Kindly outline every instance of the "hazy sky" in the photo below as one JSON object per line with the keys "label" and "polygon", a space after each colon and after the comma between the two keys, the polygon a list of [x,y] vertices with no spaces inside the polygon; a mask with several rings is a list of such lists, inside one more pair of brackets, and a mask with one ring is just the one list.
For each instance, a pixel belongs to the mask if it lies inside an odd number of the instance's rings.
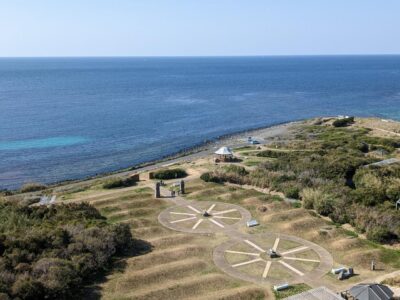
{"label": "hazy sky", "polygon": [[202,55],[282,55],[325,54],[400,54],[400,0],[174,0],[0,0],[0,56],[125,56]]}

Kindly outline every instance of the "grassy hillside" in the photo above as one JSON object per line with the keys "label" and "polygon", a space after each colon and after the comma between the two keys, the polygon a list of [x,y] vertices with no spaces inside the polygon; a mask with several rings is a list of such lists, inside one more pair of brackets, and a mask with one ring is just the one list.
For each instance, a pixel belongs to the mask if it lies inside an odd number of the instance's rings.
{"label": "grassy hillside", "polygon": [[400,219],[395,208],[395,201],[400,198],[400,164],[375,167],[366,165],[394,156],[400,145],[400,140],[395,138],[376,137],[369,135],[369,130],[364,128],[338,128],[326,125],[305,125],[298,127],[296,135],[289,141],[272,143],[269,148],[258,151],[247,151],[246,156],[265,159],[249,172],[245,172],[241,167],[226,167],[218,168],[211,174],[206,175],[214,181],[248,184],[281,192],[287,197],[301,199],[305,208],[314,209],[321,215],[330,217],[334,222],[351,224],[373,241],[384,242],[399,241],[400,233]]}

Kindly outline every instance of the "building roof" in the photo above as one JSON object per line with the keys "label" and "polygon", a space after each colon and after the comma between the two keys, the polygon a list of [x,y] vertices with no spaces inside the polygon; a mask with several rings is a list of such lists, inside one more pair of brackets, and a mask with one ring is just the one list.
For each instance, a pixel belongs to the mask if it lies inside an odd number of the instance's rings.
{"label": "building roof", "polygon": [[359,284],[352,287],[349,291],[349,293],[355,298],[359,300],[388,300],[392,299],[393,295],[393,292],[387,286],[379,284]]}
{"label": "building roof", "polygon": [[284,299],[286,300],[322,300],[320,299],[329,300],[343,300],[343,298],[332,291],[325,287],[317,287],[319,288],[312,289],[296,295],[291,296],[287,298]]}
{"label": "building roof", "polygon": [[233,154],[230,148],[226,147],[222,147],[216,151],[215,154],[222,155],[233,155]]}

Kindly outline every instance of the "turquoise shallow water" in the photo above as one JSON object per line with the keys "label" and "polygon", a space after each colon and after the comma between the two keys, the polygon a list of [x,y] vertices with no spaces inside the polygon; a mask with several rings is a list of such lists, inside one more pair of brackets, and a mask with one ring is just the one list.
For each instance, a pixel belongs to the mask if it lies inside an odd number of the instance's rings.
{"label": "turquoise shallow water", "polygon": [[341,115],[375,116],[400,120],[400,56],[317,56],[311,57],[132,58],[50,58],[0,59],[0,188],[15,188],[27,181],[53,182],[68,179],[79,178],[115,170],[158,158],[195,145],[218,136],[252,128],[323,115]]}
{"label": "turquoise shallow water", "polygon": [[31,149],[50,148],[57,147],[70,146],[86,142],[87,139],[80,137],[53,137],[55,138],[38,139],[26,140],[22,140],[6,142],[0,142],[0,151],[11,150],[22,150]]}

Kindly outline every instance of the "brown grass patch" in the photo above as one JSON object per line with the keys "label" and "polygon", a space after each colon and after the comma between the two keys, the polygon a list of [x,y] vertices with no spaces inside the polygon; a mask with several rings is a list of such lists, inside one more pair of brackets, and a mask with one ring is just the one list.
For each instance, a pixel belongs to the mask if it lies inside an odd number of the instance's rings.
{"label": "brown grass patch", "polygon": [[232,285],[232,281],[223,275],[215,274],[206,275],[197,277],[191,277],[185,280],[181,280],[178,282],[175,281],[169,282],[163,285],[159,285],[145,292],[133,293],[130,296],[128,293],[127,297],[121,297],[121,299],[151,300],[168,299],[185,299],[191,296],[195,296],[203,294],[207,294],[211,291],[220,290],[222,286],[223,288],[227,288]]}
{"label": "brown grass patch", "polygon": [[254,287],[241,287],[239,288],[235,288],[227,290],[223,290],[196,297],[191,297],[187,299],[194,300],[206,300],[210,299],[227,300],[237,300],[260,299],[269,299],[270,294],[265,290],[260,288]]}
{"label": "brown grass patch", "polygon": [[344,255],[343,260],[344,263],[350,266],[361,266],[362,268],[369,269],[370,267],[371,262],[373,259],[376,263],[380,261],[380,251],[377,249],[372,249],[370,250],[363,250],[353,251]]}
{"label": "brown grass patch", "polygon": [[396,276],[394,277],[388,278],[383,281],[382,284],[385,284],[396,287],[400,287],[400,276]]}
{"label": "brown grass patch", "polygon": [[266,203],[262,201],[257,197],[252,197],[245,199],[243,201],[242,200],[243,204],[251,206],[257,206],[257,207],[265,204]]}
{"label": "brown grass patch", "polygon": [[125,223],[131,225],[131,228],[135,229],[136,228],[143,227],[147,227],[156,225],[160,224],[157,221],[157,220],[145,218],[140,218],[134,217],[136,218],[132,218],[121,221],[121,223]]}
{"label": "brown grass patch", "polygon": [[325,223],[321,220],[310,216],[306,216],[299,219],[281,225],[281,227],[291,232],[294,232],[312,230],[320,227],[324,225]]}
{"label": "brown grass patch", "polygon": [[284,201],[273,201],[275,202],[267,203],[266,205],[268,209],[268,210],[273,211],[280,211],[285,210],[292,209],[292,206],[288,203]]}
{"label": "brown grass patch", "polygon": [[152,264],[152,267],[143,270],[126,273],[123,278],[118,281],[116,288],[119,292],[129,291],[133,289],[137,289],[141,287],[145,286],[149,284],[154,285],[158,285],[163,282],[173,279],[175,280],[186,277],[203,269],[207,268],[208,264],[205,262],[196,258],[189,258],[161,265],[156,265]]}
{"label": "brown grass patch", "polygon": [[295,219],[306,218],[310,218],[309,214],[305,210],[301,209],[292,209],[288,211],[279,212],[270,214],[263,217],[263,221],[268,222],[280,222],[291,221]]}
{"label": "brown grass patch", "polygon": [[135,200],[146,199],[152,200],[153,199],[151,194],[147,193],[140,194],[133,192],[135,191],[130,191],[132,192],[121,194],[116,194],[85,200],[86,201],[97,207],[101,207],[110,205],[114,205],[119,204],[125,202],[130,202]]}
{"label": "brown grass patch", "polygon": [[135,217],[146,216],[156,212],[158,210],[154,208],[139,208],[137,209],[132,209],[114,212],[107,215],[107,218],[113,219],[116,218],[122,218],[126,216]]}
{"label": "brown grass patch", "polygon": [[139,270],[147,268],[150,266],[155,265],[163,264],[176,261],[183,257],[187,258],[194,257],[204,257],[211,254],[209,249],[207,247],[199,246],[192,244],[186,244],[188,245],[181,246],[160,251],[155,251],[143,256],[128,259],[127,264],[128,262],[129,267],[135,270]]}
{"label": "brown grass patch", "polygon": [[147,241],[151,243],[154,247],[159,248],[164,248],[172,246],[177,245],[188,243],[195,239],[195,235],[182,234],[176,233],[176,234],[148,239]]}
{"label": "brown grass patch", "polygon": [[148,227],[143,227],[137,228],[132,230],[134,236],[140,236],[141,238],[145,238],[148,236],[161,235],[169,233],[171,231],[163,227],[157,226],[150,226]]}
{"label": "brown grass patch", "polygon": [[110,205],[104,206],[100,208],[96,206],[95,207],[100,209],[102,213],[106,214],[110,211],[109,215],[114,212],[133,210],[149,207],[155,208],[154,207],[162,205],[162,203],[150,200],[137,200],[133,202],[126,202],[118,203],[114,205]]}
{"label": "brown grass patch", "polygon": [[348,251],[357,248],[362,247],[362,242],[357,238],[343,238],[332,241],[330,244],[330,248],[335,250],[342,251]]}

